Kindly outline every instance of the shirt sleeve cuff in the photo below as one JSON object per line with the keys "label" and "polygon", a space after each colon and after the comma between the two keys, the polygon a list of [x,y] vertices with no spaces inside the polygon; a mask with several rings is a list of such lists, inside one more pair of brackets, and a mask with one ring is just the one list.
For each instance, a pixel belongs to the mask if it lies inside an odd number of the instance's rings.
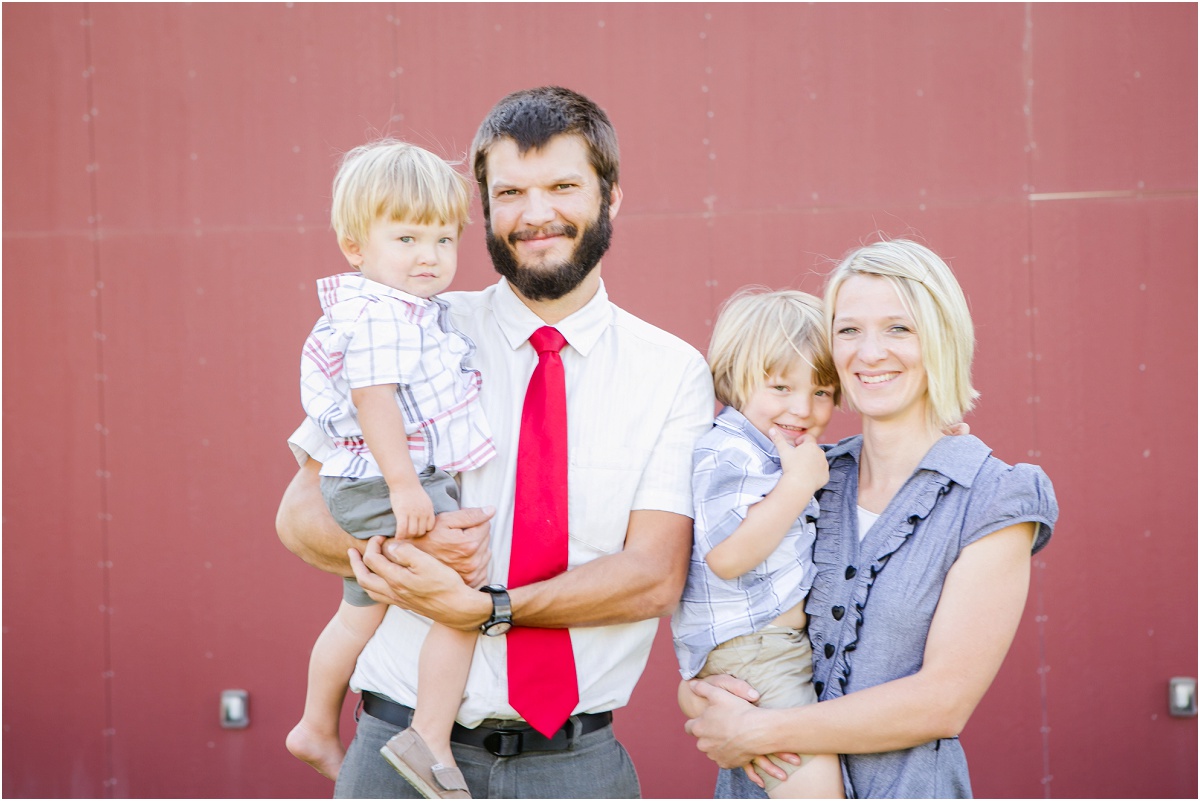
{"label": "shirt sleeve cuff", "polygon": [[288,439],[287,443],[297,461],[299,466],[303,466],[310,458],[323,463],[329,460],[335,449],[331,440],[311,418],[306,417],[304,421]]}

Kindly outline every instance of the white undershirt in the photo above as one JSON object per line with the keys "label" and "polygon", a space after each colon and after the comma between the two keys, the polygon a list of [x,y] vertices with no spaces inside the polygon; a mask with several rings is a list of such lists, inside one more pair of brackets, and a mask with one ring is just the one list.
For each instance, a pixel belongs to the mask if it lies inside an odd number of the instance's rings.
{"label": "white undershirt", "polygon": [[875,522],[879,519],[880,515],[869,511],[861,506],[857,506],[858,528],[858,537],[861,542]]}

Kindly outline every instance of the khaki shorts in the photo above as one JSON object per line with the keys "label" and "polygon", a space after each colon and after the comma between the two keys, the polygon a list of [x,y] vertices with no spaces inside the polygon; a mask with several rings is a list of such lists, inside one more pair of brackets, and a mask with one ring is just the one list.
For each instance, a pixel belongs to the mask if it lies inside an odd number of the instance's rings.
{"label": "khaki shorts", "polygon": [[[812,685],[812,652],[807,630],[768,626],[761,631],[738,637],[721,644],[710,653],[702,670],[697,674],[698,678],[727,673],[745,681],[760,693],[759,706],[770,708],[791,708],[816,703],[818,699]],[[770,759],[790,775],[800,768],[770,755]],[[763,772],[767,792],[782,782]],[[801,755],[805,763],[812,757]]]}

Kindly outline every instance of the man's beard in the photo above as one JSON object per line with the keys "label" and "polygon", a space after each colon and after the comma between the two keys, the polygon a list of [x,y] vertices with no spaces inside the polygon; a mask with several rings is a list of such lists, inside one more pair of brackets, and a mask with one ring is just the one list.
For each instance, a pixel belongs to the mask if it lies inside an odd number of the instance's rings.
{"label": "man's beard", "polygon": [[609,215],[609,200],[603,198],[597,218],[580,233],[575,225],[563,225],[563,235],[577,241],[569,258],[560,264],[537,267],[523,267],[517,260],[514,250],[517,238],[510,234],[507,242],[495,236],[489,223],[486,229],[486,242],[494,267],[524,298],[535,301],[560,299],[578,287],[599,262],[610,245],[612,234],[612,222]]}

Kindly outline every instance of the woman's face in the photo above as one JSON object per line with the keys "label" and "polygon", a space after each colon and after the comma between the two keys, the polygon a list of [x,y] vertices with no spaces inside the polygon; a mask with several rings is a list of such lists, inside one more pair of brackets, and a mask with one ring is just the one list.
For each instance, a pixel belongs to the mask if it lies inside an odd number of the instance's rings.
{"label": "woman's face", "polygon": [[842,284],[836,295],[832,334],[833,357],[843,389],[854,408],[865,418],[876,420],[915,419],[925,421],[928,402],[928,382],[914,319],[890,281],[880,277],[855,274]]}

